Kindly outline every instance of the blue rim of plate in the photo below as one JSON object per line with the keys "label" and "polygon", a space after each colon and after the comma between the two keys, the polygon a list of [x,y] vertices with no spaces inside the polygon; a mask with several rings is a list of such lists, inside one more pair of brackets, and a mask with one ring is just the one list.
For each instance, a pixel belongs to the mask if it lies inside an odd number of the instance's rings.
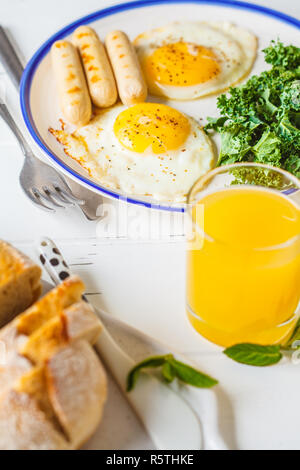
{"label": "blue rim of plate", "polygon": [[35,125],[31,111],[30,104],[30,94],[33,77],[38,66],[50,49],[52,44],[70,34],[79,26],[83,24],[87,24],[105,17],[125,11],[149,6],[153,6],[167,4],[182,4],[186,3],[193,4],[213,5],[253,11],[275,18],[300,29],[300,21],[295,18],[273,9],[245,2],[229,0],[140,0],[115,5],[95,12],[79,19],[66,26],[50,37],[37,51],[28,63],[23,74],[20,86],[20,101],[23,118],[28,129],[32,137],[42,150],[57,164],[72,176],[103,194],[113,198],[146,207],[174,212],[185,212],[185,206],[160,205],[162,204],[144,201],[125,196],[101,186],[87,178],[81,175],[63,162],[59,157],[55,155],[43,140],[38,131]]}

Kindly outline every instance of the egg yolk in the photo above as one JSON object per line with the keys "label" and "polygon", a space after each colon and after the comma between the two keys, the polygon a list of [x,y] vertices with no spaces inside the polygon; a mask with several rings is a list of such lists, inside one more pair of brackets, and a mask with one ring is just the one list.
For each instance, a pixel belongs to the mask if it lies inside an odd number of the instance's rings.
{"label": "egg yolk", "polygon": [[190,131],[190,124],[188,118],[176,110],[164,104],[150,103],[139,103],[125,110],[119,114],[114,124],[114,132],[117,138],[122,145],[133,152],[142,153],[149,148],[155,154],[161,154],[171,150],[177,149],[183,145]]}
{"label": "egg yolk", "polygon": [[201,83],[204,83],[216,77],[220,72],[220,67],[214,53],[210,50],[204,47],[191,43],[181,42],[177,42],[164,45],[158,48],[149,56],[145,59],[144,68],[145,73],[150,81],[166,85],[179,86],[190,86]]}

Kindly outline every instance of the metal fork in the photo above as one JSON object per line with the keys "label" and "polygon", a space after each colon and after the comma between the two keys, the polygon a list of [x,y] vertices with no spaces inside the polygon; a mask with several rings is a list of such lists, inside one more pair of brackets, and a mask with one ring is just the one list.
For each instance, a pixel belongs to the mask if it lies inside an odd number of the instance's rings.
{"label": "metal fork", "polygon": [[55,169],[44,163],[36,158],[13,119],[6,106],[1,100],[0,102],[0,115],[11,129],[18,141],[25,158],[23,166],[20,175],[20,183],[23,190],[30,200],[41,208],[48,211],[55,211],[56,208],[65,208],[65,205],[84,204],[84,201],[75,197],[64,180]]}
{"label": "metal fork", "polygon": [[[72,192],[62,176],[52,167],[44,163],[36,157],[16,124],[7,107],[0,97],[0,115],[11,129],[18,141],[25,157],[24,164],[20,174],[20,183],[22,188],[31,201],[40,208],[45,210],[54,212],[58,208],[65,208],[66,205],[82,205],[85,201],[74,196]],[[23,71],[23,67],[3,28],[0,25],[0,55],[1,61],[9,74],[15,86],[18,90]]]}

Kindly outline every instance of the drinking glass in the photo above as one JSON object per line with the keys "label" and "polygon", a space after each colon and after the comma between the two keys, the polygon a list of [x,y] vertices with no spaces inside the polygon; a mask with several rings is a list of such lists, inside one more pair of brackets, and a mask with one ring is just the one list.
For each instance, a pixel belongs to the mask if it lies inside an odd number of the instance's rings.
{"label": "drinking glass", "polygon": [[280,169],[253,163],[240,164],[221,166],[209,172],[195,183],[188,196],[188,212],[192,222],[192,235],[188,241],[187,254],[187,314],[190,322],[196,331],[213,342],[226,347],[235,344],[245,342],[264,344],[284,344],[289,338],[297,321],[297,311],[300,295],[300,181],[294,176]]}

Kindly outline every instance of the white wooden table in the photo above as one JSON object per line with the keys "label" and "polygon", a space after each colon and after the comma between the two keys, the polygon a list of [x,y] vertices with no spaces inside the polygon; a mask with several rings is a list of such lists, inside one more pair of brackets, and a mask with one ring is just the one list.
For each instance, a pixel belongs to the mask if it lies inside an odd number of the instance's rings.
{"label": "white wooden table", "polygon": [[[259,369],[238,365],[221,354],[221,349],[200,338],[189,325],[185,317],[184,296],[185,268],[184,241],[179,227],[176,238],[166,236],[164,240],[128,240],[116,237],[112,230],[105,232],[103,222],[88,222],[79,210],[71,209],[50,215],[35,208],[24,196],[18,184],[18,176],[22,163],[22,155],[13,137],[4,124],[0,121],[0,237],[9,241],[35,258],[34,241],[44,234],[53,238],[62,249],[74,271],[84,279],[89,294],[94,303],[110,313],[193,358],[203,370],[219,379],[221,385],[216,390],[218,399],[220,428],[230,448],[249,449],[300,449],[300,438],[298,428],[300,417],[299,405],[300,371],[290,363],[282,363],[274,368]],[[49,3],[38,0],[1,0],[0,5],[1,23],[8,28],[18,44],[25,63],[41,43],[51,34],[73,19],[115,2],[92,0],[53,0]],[[101,448],[137,449],[151,447],[151,443],[112,381],[110,381],[110,396],[102,427],[99,432]],[[6,100],[18,123],[24,128],[20,114],[17,94],[0,68],[1,86],[6,88]],[[283,4],[280,0],[266,1],[254,2],[280,9],[291,15],[300,17],[300,3],[296,0],[288,0]]]}

